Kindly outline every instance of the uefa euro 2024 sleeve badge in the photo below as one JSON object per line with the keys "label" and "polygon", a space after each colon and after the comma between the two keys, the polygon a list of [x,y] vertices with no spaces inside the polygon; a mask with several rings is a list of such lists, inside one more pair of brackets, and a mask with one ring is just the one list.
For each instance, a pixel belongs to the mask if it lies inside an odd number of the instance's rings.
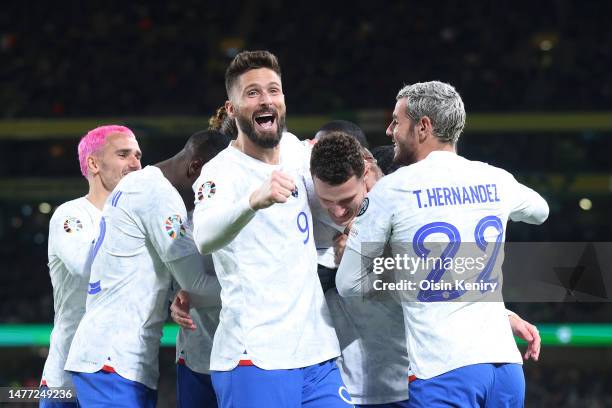
{"label": "uefa euro 2024 sleeve badge", "polygon": [[70,216],[66,218],[63,225],[64,231],[67,233],[71,233],[80,232],[83,228],[82,222],[78,219],[75,217]]}
{"label": "uefa euro 2024 sleeve badge", "polygon": [[213,197],[216,192],[216,186],[214,182],[212,181],[205,181],[199,188],[197,194],[198,201],[202,201],[205,198],[209,198]]}
{"label": "uefa euro 2024 sleeve badge", "polygon": [[167,218],[165,222],[165,229],[168,235],[173,239],[174,239],[185,234],[185,228],[182,221],[180,215],[176,214]]}

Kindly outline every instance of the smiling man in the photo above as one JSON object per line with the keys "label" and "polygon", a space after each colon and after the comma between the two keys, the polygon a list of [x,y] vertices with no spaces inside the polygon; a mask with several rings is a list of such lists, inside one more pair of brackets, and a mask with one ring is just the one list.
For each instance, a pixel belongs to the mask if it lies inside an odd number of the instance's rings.
{"label": "smiling man", "polygon": [[[49,227],[49,271],[53,288],[54,306],[54,327],[51,335],[49,353],[45,364],[41,383],[42,387],[73,387],[70,374],[63,369],[72,339],[85,310],[89,274],[88,257],[96,236],[104,202],[123,176],[140,168],[141,151],[133,132],[127,127],[115,125],[106,125],[91,130],[79,141],[78,150],[81,173],[86,179],[90,188],[87,195],[62,204],[53,214]],[[40,405],[44,407],[65,407],[76,406],[76,403],[65,403],[42,399]]]}
{"label": "smiling man", "polygon": [[[360,296],[373,290],[368,281],[373,259],[383,255],[386,245],[391,242],[393,255],[404,253],[406,248],[415,248],[411,254],[424,258],[440,243],[447,244],[442,257],[452,260],[461,249],[480,248],[486,255],[487,243],[490,254],[487,266],[464,276],[466,280],[495,282],[501,279],[501,264],[503,260],[493,248],[499,249],[505,238],[505,229],[508,219],[538,225],[546,220],[549,210],[546,201],[533,190],[517,182],[510,173],[484,163],[466,159],[456,154],[456,144],[464,127],[466,114],[462,98],[451,85],[436,81],[408,85],[400,90],[387,134],[395,143],[395,162],[405,166],[380,180],[368,195],[369,205],[352,227],[345,252],[336,277],[338,292],[343,296]],[[409,407],[447,407],[460,405],[464,407],[520,407],[524,405],[525,384],[520,357],[500,295],[475,292],[422,289],[402,303],[410,365],[416,379],[410,383]],[[497,194],[478,201],[456,201],[451,205],[442,205],[439,200],[420,205],[416,192],[439,188],[460,189],[472,185],[496,185]],[[448,277],[452,271],[436,267],[420,269],[413,274],[413,281],[439,281]],[[527,350],[536,359],[539,350]]]}
{"label": "smiling man", "polygon": [[212,253],[216,271],[221,287],[222,308],[219,325],[215,334],[211,356],[212,380],[220,407],[350,407],[350,399],[333,359],[339,355],[339,346],[317,275],[317,258],[312,232],[312,221],[304,179],[309,176],[309,148],[285,130],[285,106],[280,69],[276,57],[267,51],[246,51],[237,55],[226,71],[227,113],[236,120],[238,135],[235,141],[202,169],[201,176],[194,185],[196,208],[194,212],[194,236],[201,253]]}

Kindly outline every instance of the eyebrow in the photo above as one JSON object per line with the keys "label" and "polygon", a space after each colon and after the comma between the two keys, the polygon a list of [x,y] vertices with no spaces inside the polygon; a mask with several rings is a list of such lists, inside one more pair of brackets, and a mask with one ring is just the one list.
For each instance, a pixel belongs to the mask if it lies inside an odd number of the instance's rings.
{"label": "eyebrow", "polygon": [[263,88],[271,86],[277,86],[282,89],[282,85],[279,83],[275,81],[274,81],[267,83],[268,84],[262,86],[261,84],[257,83],[251,83],[246,85],[244,89],[246,90],[252,87],[256,87],[259,88],[263,87]]}

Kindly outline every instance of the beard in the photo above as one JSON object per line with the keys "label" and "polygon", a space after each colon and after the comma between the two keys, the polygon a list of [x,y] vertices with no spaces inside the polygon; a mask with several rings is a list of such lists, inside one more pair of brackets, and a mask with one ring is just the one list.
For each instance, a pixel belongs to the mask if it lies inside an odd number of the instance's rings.
{"label": "beard", "polygon": [[416,163],[417,161],[415,152],[405,149],[398,147],[392,161],[394,164],[400,167],[407,166]]}
{"label": "beard", "polygon": [[[252,117],[247,117],[241,114],[241,112],[237,111],[235,116],[238,127],[242,130],[251,142],[262,148],[273,148],[277,146],[281,140],[282,134],[285,129],[285,114],[279,116],[276,109],[272,108],[273,109],[264,109],[254,112]],[[276,130],[266,131],[259,131],[255,129],[254,124],[256,116],[263,113],[271,113],[274,115],[276,123]]]}

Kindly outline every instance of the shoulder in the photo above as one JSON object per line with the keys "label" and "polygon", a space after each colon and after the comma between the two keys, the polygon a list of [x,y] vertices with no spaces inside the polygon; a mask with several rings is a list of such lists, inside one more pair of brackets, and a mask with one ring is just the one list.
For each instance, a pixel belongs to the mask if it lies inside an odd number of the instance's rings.
{"label": "shoulder", "polygon": [[53,214],[51,218],[51,222],[62,222],[69,217],[78,217],[83,216],[87,214],[86,205],[86,197],[81,197],[76,199],[66,202],[57,207]]}
{"label": "shoulder", "polygon": [[309,168],[310,159],[312,147],[309,143],[301,141],[293,134],[288,132],[284,132],[280,144],[281,154],[281,158],[285,163],[301,168]]}

